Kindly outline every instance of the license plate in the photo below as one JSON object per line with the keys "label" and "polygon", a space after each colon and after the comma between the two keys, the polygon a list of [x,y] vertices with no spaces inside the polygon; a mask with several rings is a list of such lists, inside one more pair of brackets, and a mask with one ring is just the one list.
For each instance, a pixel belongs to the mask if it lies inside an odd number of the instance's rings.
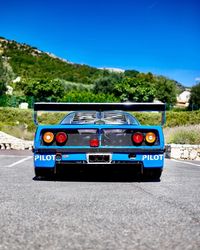
{"label": "license plate", "polygon": [[87,154],[87,163],[94,164],[110,164],[112,159],[112,155],[110,154],[94,153],[96,154]]}

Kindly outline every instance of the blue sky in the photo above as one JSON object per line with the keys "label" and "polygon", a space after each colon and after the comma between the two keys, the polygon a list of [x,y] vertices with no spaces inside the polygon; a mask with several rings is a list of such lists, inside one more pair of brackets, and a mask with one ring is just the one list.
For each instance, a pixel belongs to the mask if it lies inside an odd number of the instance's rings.
{"label": "blue sky", "polygon": [[84,0],[48,0],[21,1],[13,0],[8,1],[0,0],[0,36],[20,42],[24,42],[40,49],[77,63],[82,63],[97,67],[107,67],[127,69],[135,69],[144,72],[151,72],[155,74],[161,74],[178,81],[187,86],[191,86],[196,83],[195,79],[200,79],[200,0],[151,0],[104,0],[100,1]]}

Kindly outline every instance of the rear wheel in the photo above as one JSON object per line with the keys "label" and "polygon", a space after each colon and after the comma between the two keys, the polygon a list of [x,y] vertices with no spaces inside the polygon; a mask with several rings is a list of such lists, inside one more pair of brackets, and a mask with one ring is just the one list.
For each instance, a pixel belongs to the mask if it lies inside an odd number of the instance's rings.
{"label": "rear wheel", "polygon": [[162,168],[153,168],[149,169],[144,169],[143,177],[147,180],[155,181],[159,181],[162,173]]}
{"label": "rear wheel", "polygon": [[53,176],[54,175],[53,170],[52,168],[45,168],[41,167],[37,168],[36,166],[35,170],[35,174],[36,178],[40,177],[45,178],[52,178]]}

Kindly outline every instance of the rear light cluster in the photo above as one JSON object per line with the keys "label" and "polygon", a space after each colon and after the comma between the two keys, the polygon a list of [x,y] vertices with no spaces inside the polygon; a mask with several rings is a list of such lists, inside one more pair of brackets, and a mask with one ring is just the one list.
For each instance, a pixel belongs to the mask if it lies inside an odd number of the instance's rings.
{"label": "rear light cluster", "polygon": [[[45,132],[42,137],[43,142],[47,145],[50,145],[54,143],[52,142],[56,142],[56,144],[61,146],[66,144],[64,143],[66,143],[68,139],[68,135],[64,132],[59,132],[55,133],[51,132],[47,131],[49,132]],[[99,140],[96,138],[92,139],[89,142],[90,147],[99,147]]]}
{"label": "rear light cluster", "polygon": [[66,142],[68,138],[66,133],[64,132],[58,132],[58,133],[54,135],[54,133],[50,132],[45,132],[42,138],[43,138],[44,143],[46,144],[50,144],[54,142],[54,139],[58,145],[63,145],[65,142],[66,144]]}
{"label": "rear light cluster", "polygon": [[141,132],[135,132],[132,136],[132,140],[135,145],[140,145],[144,142],[148,145],[152,145],[156,142],[157,138],[156,134],[153,132],[147,132],[146,134]]}
{"label": "rear light cluster", "polygon": [[[157,136],[155,132],[149,131],[151,132],[141,132],[137,131],[132,134],[132,141],[134,145],[139,146],[143,144],[150,145],[154,145],[157,140]],[[44,143],[44,144],[49,145],[53,144],[53,142],[57,142],[55,143],[59,146],[65,145],[68,139],[68,135],[64,132],[59,132],[55,133],[48,131],[49,132],[45,132],[42,136],[42,139]],[[94,138],[89,141],[90,148],[91,147],[99,147],[100,144],[99,139],[95,138]]]}

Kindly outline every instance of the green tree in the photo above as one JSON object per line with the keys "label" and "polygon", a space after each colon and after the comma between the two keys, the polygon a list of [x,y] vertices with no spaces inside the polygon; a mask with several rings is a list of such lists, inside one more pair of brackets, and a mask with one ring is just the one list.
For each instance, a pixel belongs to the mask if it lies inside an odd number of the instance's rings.
{"label": "green tree", "polygon": [[115,84],[122,80],[122,75],[120,74],[113,73],[108,76],[104,76],[99,78],[95,81],[94,89],[94,93],[103,93],[107,94],[110,93],[110,94],[114,93]]}
{"label": "green tree", "polygon": [[6,86],[5,71],[3,65],[2,59],[0,56],[0,95],[6,94],[5,93],[7,89]]}
{"label": "green tree", "polygon": [[112,78],[108,77],[102,77],[95,81],[94,89],[94,93],[108,93],[113,90],[114,86],[114,82],[113,82]]}
{"label": "green tree", "polygon": [[198,84],[194,85],[191,89],[191,94],[189,104],[190,102],[190,108],[193,109],[199,109],[200,107],[200,81]]}
{"label": "green tree", "polygon": [[33,80],[27,83],[28,84],[24,87],[24,91],[25,95],[35,97],[33,98],[37,101],[60,101],[64,95],[64,87],[62,83],[56,81],[45,79],[42,79],[38,80]]}
{"label": "green tree", "polygon": [[139,73],[139,71],[133,70],[125,70],[124,75],[124,76],[134,78],[132,77],[136,77]]}
{"label": "green tree", "polygon": [[175,83],[176,82],[163,76],[158,76],[156,77],[155,78],[155,91],[156,89],[155,95],[156,99],[157,99],[165,103],[167,103],[173,105],[177,102],[176,101],[177,88]]}
{"label": "green tree", "polygon": [[152,85],[151,81],[150,81],[147,79],[145,74],[142,74],[138,77],[133,78],[125,77],[121,80],[123,81],[121,81],[115,85],[115,94],[120,97],[120,100],[123,101],[145,102],[152,102],[154,98],[155,94],[155,90]]}

